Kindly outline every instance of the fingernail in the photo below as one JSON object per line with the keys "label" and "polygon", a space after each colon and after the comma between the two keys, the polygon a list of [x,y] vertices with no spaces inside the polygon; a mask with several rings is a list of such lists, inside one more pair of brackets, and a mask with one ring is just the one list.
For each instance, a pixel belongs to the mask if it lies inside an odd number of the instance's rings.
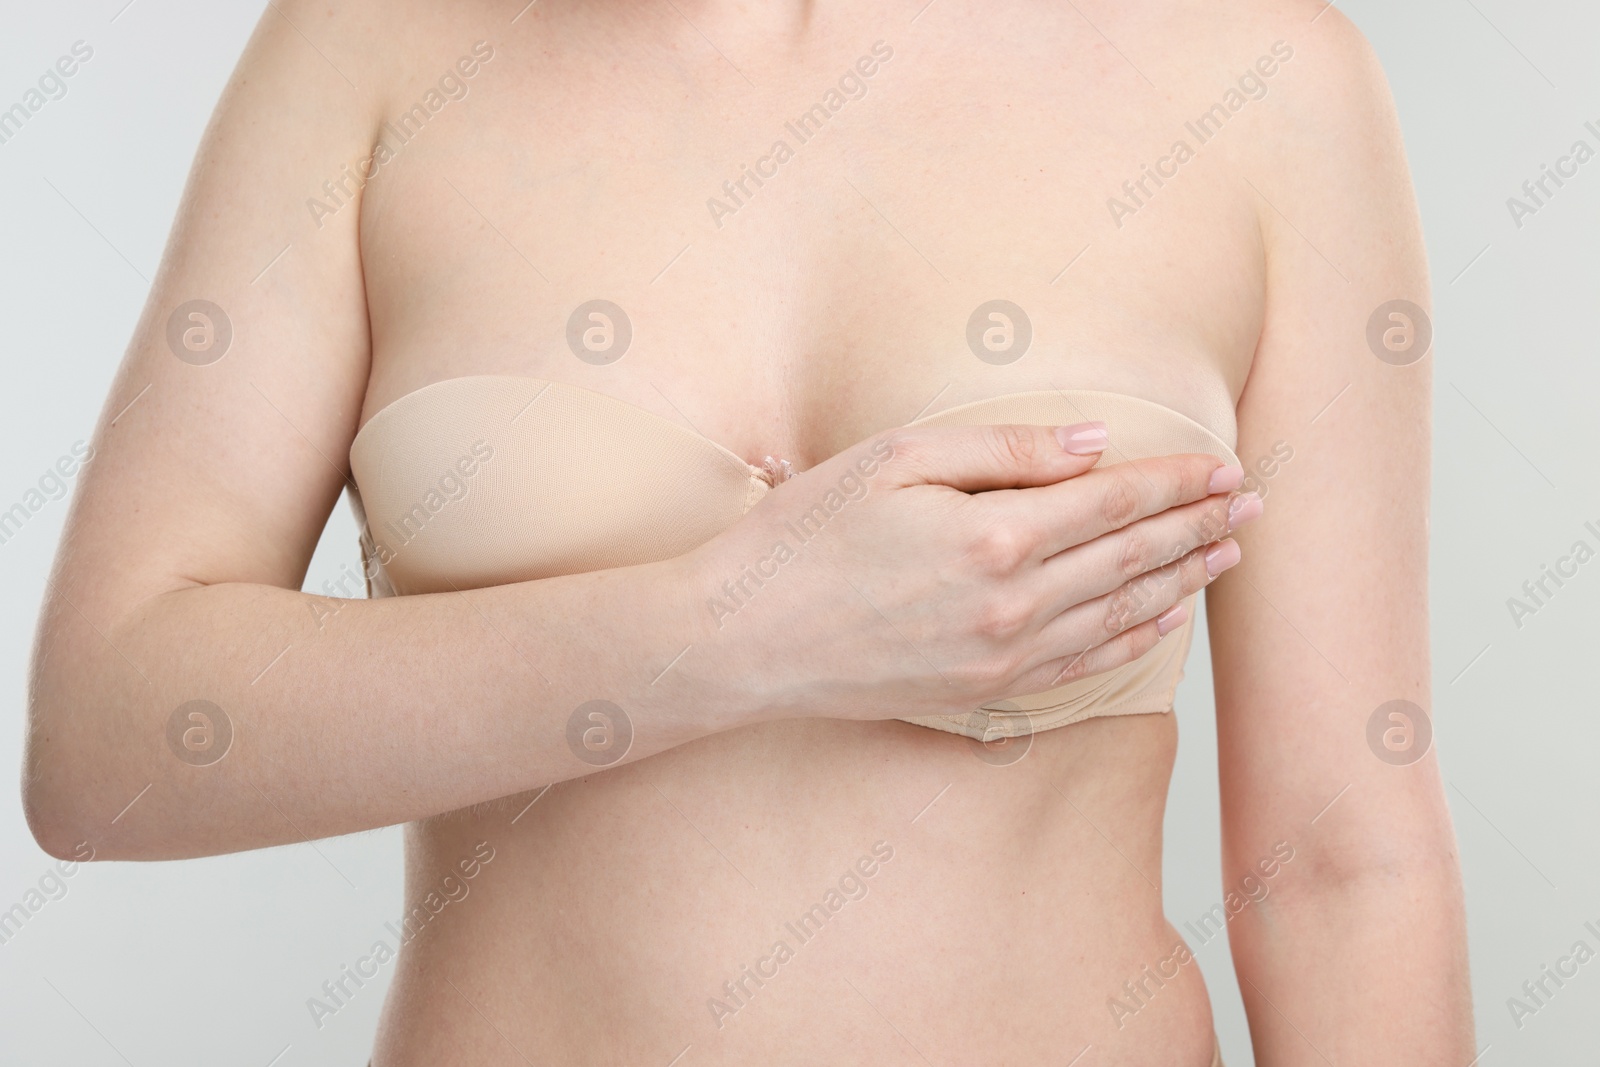
{"label": "fingernail", "polygon": [[1094,454],[1104,451],[1108,443],[1107,426],[1102,422],[1088,422],[1069,426],[1060,426],[1055,429],[1055,435],[1065,452],[1079,455]]}
{"label": "fingernail", "polygon": [[1164,636],[1171,631],[1185,622],[1188,616],[1187,604],[1179,603],[1161,614],[1155,620],[1159,636]]}
{"label": "fingernail", "polygon": [[1210,477],[1209,488],[1209,493],[1230,492],[1242,486],[1244,479],[1244,471],[1241,465],[1233,465],[1220,467],[1213,471]]}
{"label": "fingernail", "polygon": [[1204,559],[1207,571],[1210,577],[1214,578],[1240,561],[1241,549],[1237,542],[1230,539],[1215,544],[1205,552]]}
{"label": "fingernail", "polygon": [[1234,497],[1229,503],[1228,530],[1234,530],[1249,521],[1260,516],[1264,510],[1264,504],[1261,497],[1254,491]]}

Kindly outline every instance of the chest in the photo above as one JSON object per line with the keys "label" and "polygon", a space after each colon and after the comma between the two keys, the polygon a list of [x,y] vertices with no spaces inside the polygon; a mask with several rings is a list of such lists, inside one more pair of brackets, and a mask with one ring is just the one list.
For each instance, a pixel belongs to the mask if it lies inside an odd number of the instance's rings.
{"label": "chest", "polygon": [[[1262,275],[1255,211],[1222,148],[1191,160],[1159,187],[1144,179],[1134,213],[1112,208],[1182,131],[1183,106],[1136,90],[1123,60],[1096,38],[1063,55],[946,26],[903,36],[870,24],[836,26],[805,55],[747,61],[748,74],[679,26],[637,19],[612,23],[540,21],[527,41],[482,60],[463,99],[387,128],[396,150],[364,192],[361,238],[374,344],[366,414],[434,380],[474,374],[533,375],[602,392],[676,420],[754,461],[771,452],[806,467],[873,432],[951,404],[1032,389],[1092,389],[1133,394],[1181,411],[1231,441],[1233,408],[1259,328]],[[391,110],[402,119],[411,94],[398,89]],[[1064,21],[1057,41],[1085,33]]]}

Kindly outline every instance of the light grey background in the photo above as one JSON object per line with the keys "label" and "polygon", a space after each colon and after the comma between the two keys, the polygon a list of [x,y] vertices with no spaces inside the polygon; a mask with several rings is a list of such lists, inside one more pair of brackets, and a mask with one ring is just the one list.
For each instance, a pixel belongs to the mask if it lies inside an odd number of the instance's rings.
{"label": "light grey background", "polygon": [[[1600,149],[1584,120],[1600,121],[1600,11],[1576,0],[1532,8],[1505,0],[1419,0],[1341,6],[1372,40],[1388,72],[1400,111],[1428,239],[1435,295],[1436,475],[1433,498],[1434,721],[1465,868],[1481,1064],[1591,1065],[1600,1046],[1600,960],[1588,963],[1535,1015],[1514,1026],[1506,1000],[1581,938],[1600,950],[1584,921],[1600,923],[1596,687],[1600,560],[1588,563],[1534,616],[1515,626],[1505,602],[1579,539],[1600,545],[1582,523],[1600,520],[1594,408],[1600,391],[1595,298],[1600,280],[1600,158],[1590,162],[1519,230],[1505,201],[1580,138]],[[5,344],[0,420],[0,511],[17,501],[74,442],[88,437],[157,265],[192,153],[223,84],[260,12],[260,5],[176,0],[7,5],[0,35],[0,109],[11,104],[78,39],[91,44],[95,56],[0,152],[0,316]],[[85,864],[0,950],[0,1058],[8,1065],[364,1064],[384,989],[372,982],[319,1031],[304,1002],[374,941],[401,909],[400,832],[394,830],[179,864]],[[1215,753],[1208,657],[1202,629],[1178,700],[1183,739],[1166,823],[1167,914],[1180,929],[1221,900]],[[66,503],[53,501],[0,550],[0,764],[20,765],[28,646]],[[21,900],[54,865],[31,841],[14,785],[0,800],[0,911]],[[1229,1067],[1251,1064],[1244,1018],[1224,941],[1198,946]],[[329,524],[306,585],[316,590],[357,558],[355,525],[342,505]],[[1418,988],[1391,1007],[1405,1013],[1432,996]]]}

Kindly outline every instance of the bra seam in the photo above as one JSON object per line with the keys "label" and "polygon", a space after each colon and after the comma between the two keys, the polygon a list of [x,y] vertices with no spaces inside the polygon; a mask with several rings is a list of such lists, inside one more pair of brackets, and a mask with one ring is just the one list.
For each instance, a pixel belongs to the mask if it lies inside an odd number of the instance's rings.
{"label": "bra seam", "polygon": [[[559,387],[615,404],[703,443],[751,473],[761,470],[715,439],[630,401],[571,383],[525,375],[482,374],[457,376],[438,380],[404,394],[380,408],[353,436],[348,450],[351,457],[370,428],[403,403],[441,386],[466,382],[494,380],[541,383],[548,387]],[[1046,389],[1021,391],[970,401],[921,416],[902,426],[914,427],[936,418],[966,411],[982,405],[1007,400],[1053,397],[1067,399],[1068,392],[1132,402],[1158,410],[1179,418],[1225,448],[1230,455],[1236,451],[1213,431],[1181,411],[1136,395],[1103,390],[1081,389],[1073,390]]]}
{"label": "bra seam", "polygon": [[762,469],[753,465],[716,440],[632,402],[580,386],[554,380],[522,375],[462,375],[433,382],[406,393],[380,408],[353,436],[348,451],[351,473],[354,478],[354,458],[358,447],[373,426],[403,404],[438,387],[458,383],[497,380],[525,383],[540,383],[547,387],[558,387],[619,406],[649,421],[660,424],[703,444],[713,450],[719,457],[743,470],[747,477],[757,476]]}
{"label": "bra seam", "polygon": [[911,427],[937,417],[965,411],[988,403],[1025,398],[1057,397],[1067,400],[1066,393],[1113,398],[1119,401],[1131,401],[1154,408],[1181,419],[1227,449],[1230,454],[1236,454],[1236,447],[1230,446],[1212,430],[1183,412],[1137,395],[1104,390],[1082,389],[1065,390],[1061,389],[1028,390],[970,401],[924,415],[904,425]]}

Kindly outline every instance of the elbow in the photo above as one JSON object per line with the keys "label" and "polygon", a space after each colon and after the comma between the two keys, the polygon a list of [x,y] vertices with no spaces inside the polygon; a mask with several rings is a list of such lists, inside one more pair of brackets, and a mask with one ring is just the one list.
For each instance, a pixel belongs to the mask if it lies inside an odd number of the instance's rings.
{"label": "elbow", "polygon": [[103,812],[90,812],[96,805],[89,799],[96,794],[82,769],[84,753],[62,751],[59,743],[36,733],[29,740],[24,762],[21,796],[25,819],[35,841],[42,850],[57,860],[72,862],[85,862],[104,852],[108,831],[113,830]]}
{"label": "elbow", "polygon": [[[124,684],[101,648],[87,648],[57,627],[43,621],[35,645],[27,692],[28,720],[21,771],[20,797],[27,826],[39,848],[60,862],[77,863],[91,860],[154,858],[164,829],[150,811],[162,788],[147,796],[163,771],[160,726],[151,720],[145,691]],[[104,627],[117,634],[109,620]]]}
{"label": "elbow", "polygon": [[[94,661],[79,648],[64,646],[42,628],[35,645],[27,692],[28,720],[21,771],[21,802],[26,823],[37,845],[55,860],[74,863],[105,855],[108,835],[117,828],[108,825],[109,814],[94,811],[110,773],[100,765],[111,749],[97,741],[108,736],[107,723],[93,710],[103,706],[83,684],[97,673]],[[76,671],[63,666],[76,663]]]}
{"label": "elbow", "polygon": [[70,835],[48,836],[35,829],[34,834],[36,841],[44,851],[58,862],[57,866],[88,862],[98,858],[94,845],[88,839],[80,837],[75,840]]}
{"label": "elbow", "polygon": [[42,850],[59,861],[84,862],[95,858],[96,851],[83,805],[74,801],[73,797],[82,795],[82,791],[61,780],[58,769],[42,766],[35,751],[29,751],[22,789],[22,805],[27,824],[35,841]]}
{"label": "elbow", "polygon": [[[26,744],[20,795],[26,822],[38,847],[55,859],[74,863],[92,860],[165,860],[217,854],[241,848],[215,818],[227,795],[226,784],[212,781],[208,787],[195,787],[192,777],[172,776],[169,752],[140,751],[137,741],[117,732],[109,722],[73,705],[59,705],[50,714],[37,717]],[[60,729],[46,728],[45,723],[62,724]]]}
{"label": "elbow", "polygon": [[31,775],[23,787],[23,808],[28,827],[39,847],[56,860],[70,862],[86,862],[96,858],[96,849],[82,812],[56,791],[41,787]]}
{"label": "elbow", "polygon": [[1308,892],[1344,897],[1376,894],[1391,897],[1415,891],[1435,893],[1447,888],[1458,892],[1461,878],[1457,844],[1447,813],[1418,806],[1403,831],[1397,832],[1393,825],[1375,823],[1329,834],[1312,846],[1302,850],[1298,880]]}

